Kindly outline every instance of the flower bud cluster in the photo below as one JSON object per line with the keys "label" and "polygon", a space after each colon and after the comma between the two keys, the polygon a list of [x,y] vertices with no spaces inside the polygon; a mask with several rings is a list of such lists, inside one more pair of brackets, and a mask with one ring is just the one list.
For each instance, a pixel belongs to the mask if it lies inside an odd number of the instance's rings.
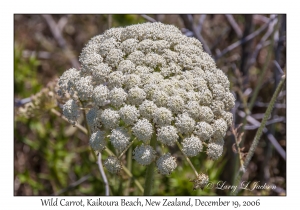
{"label": "flower bud cluster", "polygon": [[[202,152],[206,152],[209,158],[216,159],[222,155],[223,145],[215,139],[223,139],[228,128],[232,123],[232,115],[230,111],[235,103],[235,99],[229,88],[230,84],[225,74],[217,68],[213,59],[203,51],[202,45],[197,39],[184,36],[179,29],[173,26],[155,22],[133,25],[123,28],[114,28],[106,31],[103,35],[99,35],[91,39],[84,48],[79,58],[81,69],[77,70],[73,68],[66,71],[59,80],[59,95],[69,94],[71,98],[63,107],[63,112],[70,122],[76,123],[79,113],[78,104],[88,104],[91,108],[87,115],[87,121],[92,133],[90,144],[94,150],[101,151],[105,148],[105,134],[110,135],[109,140],[112,146],[120,153],[127,147],[134,138],[142,142],[134,151],[134,160],[143,165],[147,165],[156,160],[156,151],[149,144],[151,138],[155,138],[162,144],[173,146],[180,137],[182,138],[183,152],[189,156],[195,156]],[[160,174],[168,174],[177,167],[175,158],[169,153],[157,158],[156,163]],[[119,172],[120,165],[113,169],[112,164],[120,164],[118,160],[111,157],[104,163],[110,172]],[[203,141],[208,141],[207,147],[203,148]]]}

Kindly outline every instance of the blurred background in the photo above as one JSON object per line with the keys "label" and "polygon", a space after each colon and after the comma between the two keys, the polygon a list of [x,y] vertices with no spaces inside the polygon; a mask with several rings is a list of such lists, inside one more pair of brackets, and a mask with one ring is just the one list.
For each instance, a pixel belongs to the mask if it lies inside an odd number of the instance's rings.
{"label": "blurred background", "polygon": [[[156,21],[177,26],[185,35],[194,37],[200,40],[204,48],[216,61],[218,68],[222,69],[229,78],[232,93],[236,96],[236,105],[232,110],[235,128],[242,124],[238,131],[243,137],[240,145],[244,157],[247,153],[273,94],[286,68],[286,15],[241,14],[195,15],[164,15],[112,14],[100,15],[28,15],[16,14],[14,18],[14,180],[14,195],[105,195],[105,188],[95,158],[88,144],[88,136],[62,119],[58,113],[62,113],[60,100],[56,95],[55,87],[57,79],[66,70],[72,67],[79,68],[78,57],[85,44],[94,36],[102,33],[109,28]],[[255,183],[275,185],[276,189],[257,189],[240,191],[239,195],[286,195],[286,88],[284,87],[279,96],[255,153],[242,179],[250,183],[249,188],[253,188]],[[221,190],[216,188],[192,191],[193,183],[189,181],[194,178],[193,172],[178,151],[174,150],[178,163],[177,169],[169,176],[155,174],[153,195],[229,195],[230,190]],[[190,159],[197,168],[208,175],[212,183],[224,182],[228,185],[232,184],[239,167],[239,162],[232,130],[227,130],[226,141],[223,157],[216,161],[207,160],[205,154]],[[128,177],[124,172],[115,177],[107,172],[111,195],[142,195],[138,188],[134,183],[135,179],[143,185],[146,168],[133,161],[131,166],[134,178]],[[103,159],[108,156],[103,153]],[[79,123],[84,124],[81,118]]]}

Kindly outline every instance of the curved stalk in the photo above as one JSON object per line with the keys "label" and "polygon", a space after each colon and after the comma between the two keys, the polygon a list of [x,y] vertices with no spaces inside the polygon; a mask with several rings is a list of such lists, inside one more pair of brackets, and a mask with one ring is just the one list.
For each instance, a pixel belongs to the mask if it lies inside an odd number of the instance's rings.
{"label": "curved stalk", "polygon": [[183,151],[181,146],[179,142],[177,140],[176,143],[181,152],[184,156],[187,162],[188,162],[196,176],[197,178],[198,176],[198,172],[197,171],[188,157]]}
{"label": "curved stalk", "polygon": [[[277,98],[285,82],[286,77],[287,76],[283,75],[273,95],[265,114],[260,126],[254,138],[253,142],[245,159],[244,163],[240,168],[240,170],[239,170],[235,180],[235,186],[239,186],[241,179],[247,168],[250,161],[253,156],[258,144],[262,134],[267,121],[272,111]],[[231,195],[237,195],[237,194],[240,190],[238,187],[237,190],[233,191]]]}

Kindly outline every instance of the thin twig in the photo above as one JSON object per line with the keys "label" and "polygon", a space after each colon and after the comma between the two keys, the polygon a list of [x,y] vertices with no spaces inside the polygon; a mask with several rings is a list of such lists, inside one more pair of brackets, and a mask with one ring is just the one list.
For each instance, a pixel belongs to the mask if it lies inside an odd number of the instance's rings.
{"label": "thin twig", "polygon": [[[277,97],[278,97],[279,93],[283,87],[287,76],[283,75],[280,82],[275,91],[270,102],[270,104],[267,109],[265,115],[257,132],[252,143],[248,153],[245,159],[243,166],[241,166],[237,176],[236,177],[234,186],[239,186],[240,182],[242,177],[245,172],[245,170],[250,162],[258,145],[260,139],[266,124],[267,120],[269,117],[273,109],[273,106],[276,101]],[[240,190],[240,188],[239,188],[233,192],[232,191],[232,195],[236,195]]]}
{"label": "thin twig", "polygon": [[187,161],[194,172],[196,176],[197,178],[198,176],[198,172],[197,171],[188,157],[183,151],[181,146],[179,142],[178,141],[177,139],[176,142],[176,143],[181,152],[184,156],[186,160]]}
{"label": "thin twig", "polygon": [[102,177],[103,181],[105,185],[105,195],[108,196],[109,196],[109,186],[108,181],[103,168],[101,157],[101,153],[98,153],[98,165],[100,173]]}
{"label": "thin twig", "polygon": [[65,27],[68,22],[68,17],[66,16],[62,16],[64,17],[61,17],[57,23],[57,25],[60,31],[62,31],[64,27]]}
{"label": "thin twig", "polygon": [[284,72],[277,61],[275,60],[273,60],[273,62],[275,65],[277,69],[280,73],[280,74],[284,74]]}
{"label": "thin twig", "polygon": [[[252,109],[258,95],[258,93],[261,88],[262,82],[267,71],[268,66],[272,55],[274,39],[273,37],[274,33],[277,29],[278,28],[278,24],[277,23],[275,27],[272,31],[271,37],[272,37],[271,41],[271,45],[269,47],[266,60],[265,61],[262,71],[256,86],[253,92],[253,94],[249,103],[248,109],[249,113],[251,113]],[[273,20],[275,20],[274,18]]]}
{"label": "thin twig", "polygon": [[118,159],[120,159],[130,147],[131,147],[134,142],[134,141],[136,138],[135,139],[128,144],[128,145],[122,152],[118,157]]}
{"label": "thin twig", "polygon": [[[53,108],[50,110],[50,111],[57,116],[61,118],[67,122],[69,122],[69,120],[59,112]],[[87,135],[88,135],[88,133],[87,129],[80,125],[81,124],[76,123],[75,125],[72,125],[78,128],[80,130]]]}
{"label": "thin twig", "polygon": [[[275,149],[281,157],[285,160],[286,160],[286,153],[282,147],[280,145],[276,139],[269,131],[266,127],[263,130],[263,131],[267,136],[270,142],[271,142]],[[252,117],[251,116],[247,116],[247,121],[252,124],[257,128],[261,126],[261,123]],[[239,116],[240,116],[244,118],[246,116],[245,112],[241,111],[238,112]],[[267,121],[266,124],[267,126]]]}
{"label": "thin twig", "polygon": [[232,131],[235,141],[235,145],[237,149],[237,154],[238,152],[239,158],[240,166],[243,166],[243,159],[241,151],[239,144],[240,144],[239,138],[237,130],[238,130],[240,126],[239,126],[236,128],[235,129],[233,124],[231,127]]}
{"label": "thin twig", "polygon": [[[281,122],[286,119],[284,118],[286,117],[279,117],[277,118],[276,118],[272,120],[266,122],[266,125],[270,125],[276,123]],[[254,130],[258,128],[259,128],[260,124],[255,124],[257,125],[245,125],[245,130]]]}
{"label": "thin twig", "polygon": [[226,17],[228,21],[234,30],[238,37],[239,38],[243,37],[242,36],[242,32],[239,26],[232,15],[230,14],[225,14]]}
{"label": "thin twig", "polygon": [[263,15],[260,15],[256,14],[255,16],[254,14],[254,19],[257,20],[262,21],[260,22],[267,23],[268,22],[270,18],[267,17]]}
{"label": "thin twig", "polygon": [[211,55],[212,54],[210,49],[200,33],[200,31],[195,29],[194,25],[193,21],[194,23],[193,16],[189,14],[187,15],[180,15],[180,16],[182,19],[186,28],[193,32],[194,36],[202,43],[204,49],[207,53]]}
{"label": "thin twig", "polygon": [[24,105],[32,101],[31,97],[27,97],[29,98],[19,99],[14,99],[14,105],[15,107],[19,107]]}
{"label": "thin twig", "polygon": [[[260,107],[268,107],[269,103],[257,102],[256,101],[255,106]],[[276,108],[280,108],[278,109],[282,108],[286,108],[286,104],[277,103],[273,106]]]}
{"label": "thin twig", "polygon": [[198,34],[202,34],[201,33],[203,26],[204,21],[206,17],[206,15],[204,14],[202,15],[201,15],[198,21],[198,23],[196,27],[195,26],[195,30]]}
{"label": "thin twig", "polygon": [[78,61],[75,57],[74,55],[69,49],[60,29],[54,20],[52,16],[53,15],[47,15],[45,14],[41,16],[46,20],[46,21],[55,39],[58,43],[60,47],[64,50],[70,61],[73,66],[78,69],[80,68],[80,65]]}
{"label": "thin twig", "polygon": [[46,51],[37,51],[23,50],[22,55],[23,57],[28,58],[34,56],[32,57],[36,57],[40,59],[50,59],[51,57],[51,53],[50,53]]}
{"label": "thin twig", "polygon": [[148,21],[154,23],[152,22],[157,22],[155,19],[147,15],[143,14],[141,14],[142,17]]}
{"label": "thin twig", "polygon": [[[254,64],[257,58],[259,51],[265,46],[266,46],[267,39],[273,34],[274,34],[275,26],[278,20],[277,19],[270,23],[267,31],[261,39],[259,43],[258,43],[249,60],[247,65],[247,69],[252,65]],[[275,15],[271,15],[270,19],[271,18],[272,19],[276,17]]]}
{"label": "thin twig", "polygon": [[71,184],[67,187],[53,194],[55,196],[60,195],[70,190],[71,190],[81,184],[87,180],[93,175],[90,174],[88,174],[84,176],[75,182]]}
{"label": "thin twig", "polygon": [[[268,107],[269,103],[266,103],[258,101],[259,102],[255,102],[254,107]],[[280,108],[286,108],[286,104],[279,103],[275,103],[277,104],[274,104],[274,108],[282,109]],[[244,105],[239,106],[243,108],[244,108]],[[279,98],[281,97],[280,95]]]}
{"label": "thin twig", "polygon": [[274,19],[270,19],[269,22],[260,27],[259,29],[255,31],[251,34],[250,34],[243,39],[240,40],[232,44],[226,48],[222,51],[221,52],[221,53],[217,55],[215,59],[217,60],[226,54],[242,44],[243,44],[253,39],[261,33],[268,27],[270,23],[276,19],[277,18],[272,18]]}

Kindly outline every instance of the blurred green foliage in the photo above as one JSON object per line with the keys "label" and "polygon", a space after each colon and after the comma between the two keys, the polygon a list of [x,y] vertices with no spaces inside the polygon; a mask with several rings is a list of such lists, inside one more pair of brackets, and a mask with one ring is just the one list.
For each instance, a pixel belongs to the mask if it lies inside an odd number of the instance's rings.
{"label": "blurred green foliage", "polygon": [[40,64],[40,63],[35,56],[30,56],[28,59],[23,57],[22,52],[23,54],[23,47],[17,44],[16,42],[15,46],[14,55],[14,92],[16,96],[23,97],[23,98],[28,97],[32,94],[36,93],[40,90],[43,85],[41,84],[40,83],[37,77],[38,76],[37,72],[37,68]]}
{"label": "blurred green foliage", "polygon": [[114,21],[112,26],[115,27],[126,26],[139,23],[143,23],[147,21],[139,15],[129,14],[113,14],[112,17]]}

